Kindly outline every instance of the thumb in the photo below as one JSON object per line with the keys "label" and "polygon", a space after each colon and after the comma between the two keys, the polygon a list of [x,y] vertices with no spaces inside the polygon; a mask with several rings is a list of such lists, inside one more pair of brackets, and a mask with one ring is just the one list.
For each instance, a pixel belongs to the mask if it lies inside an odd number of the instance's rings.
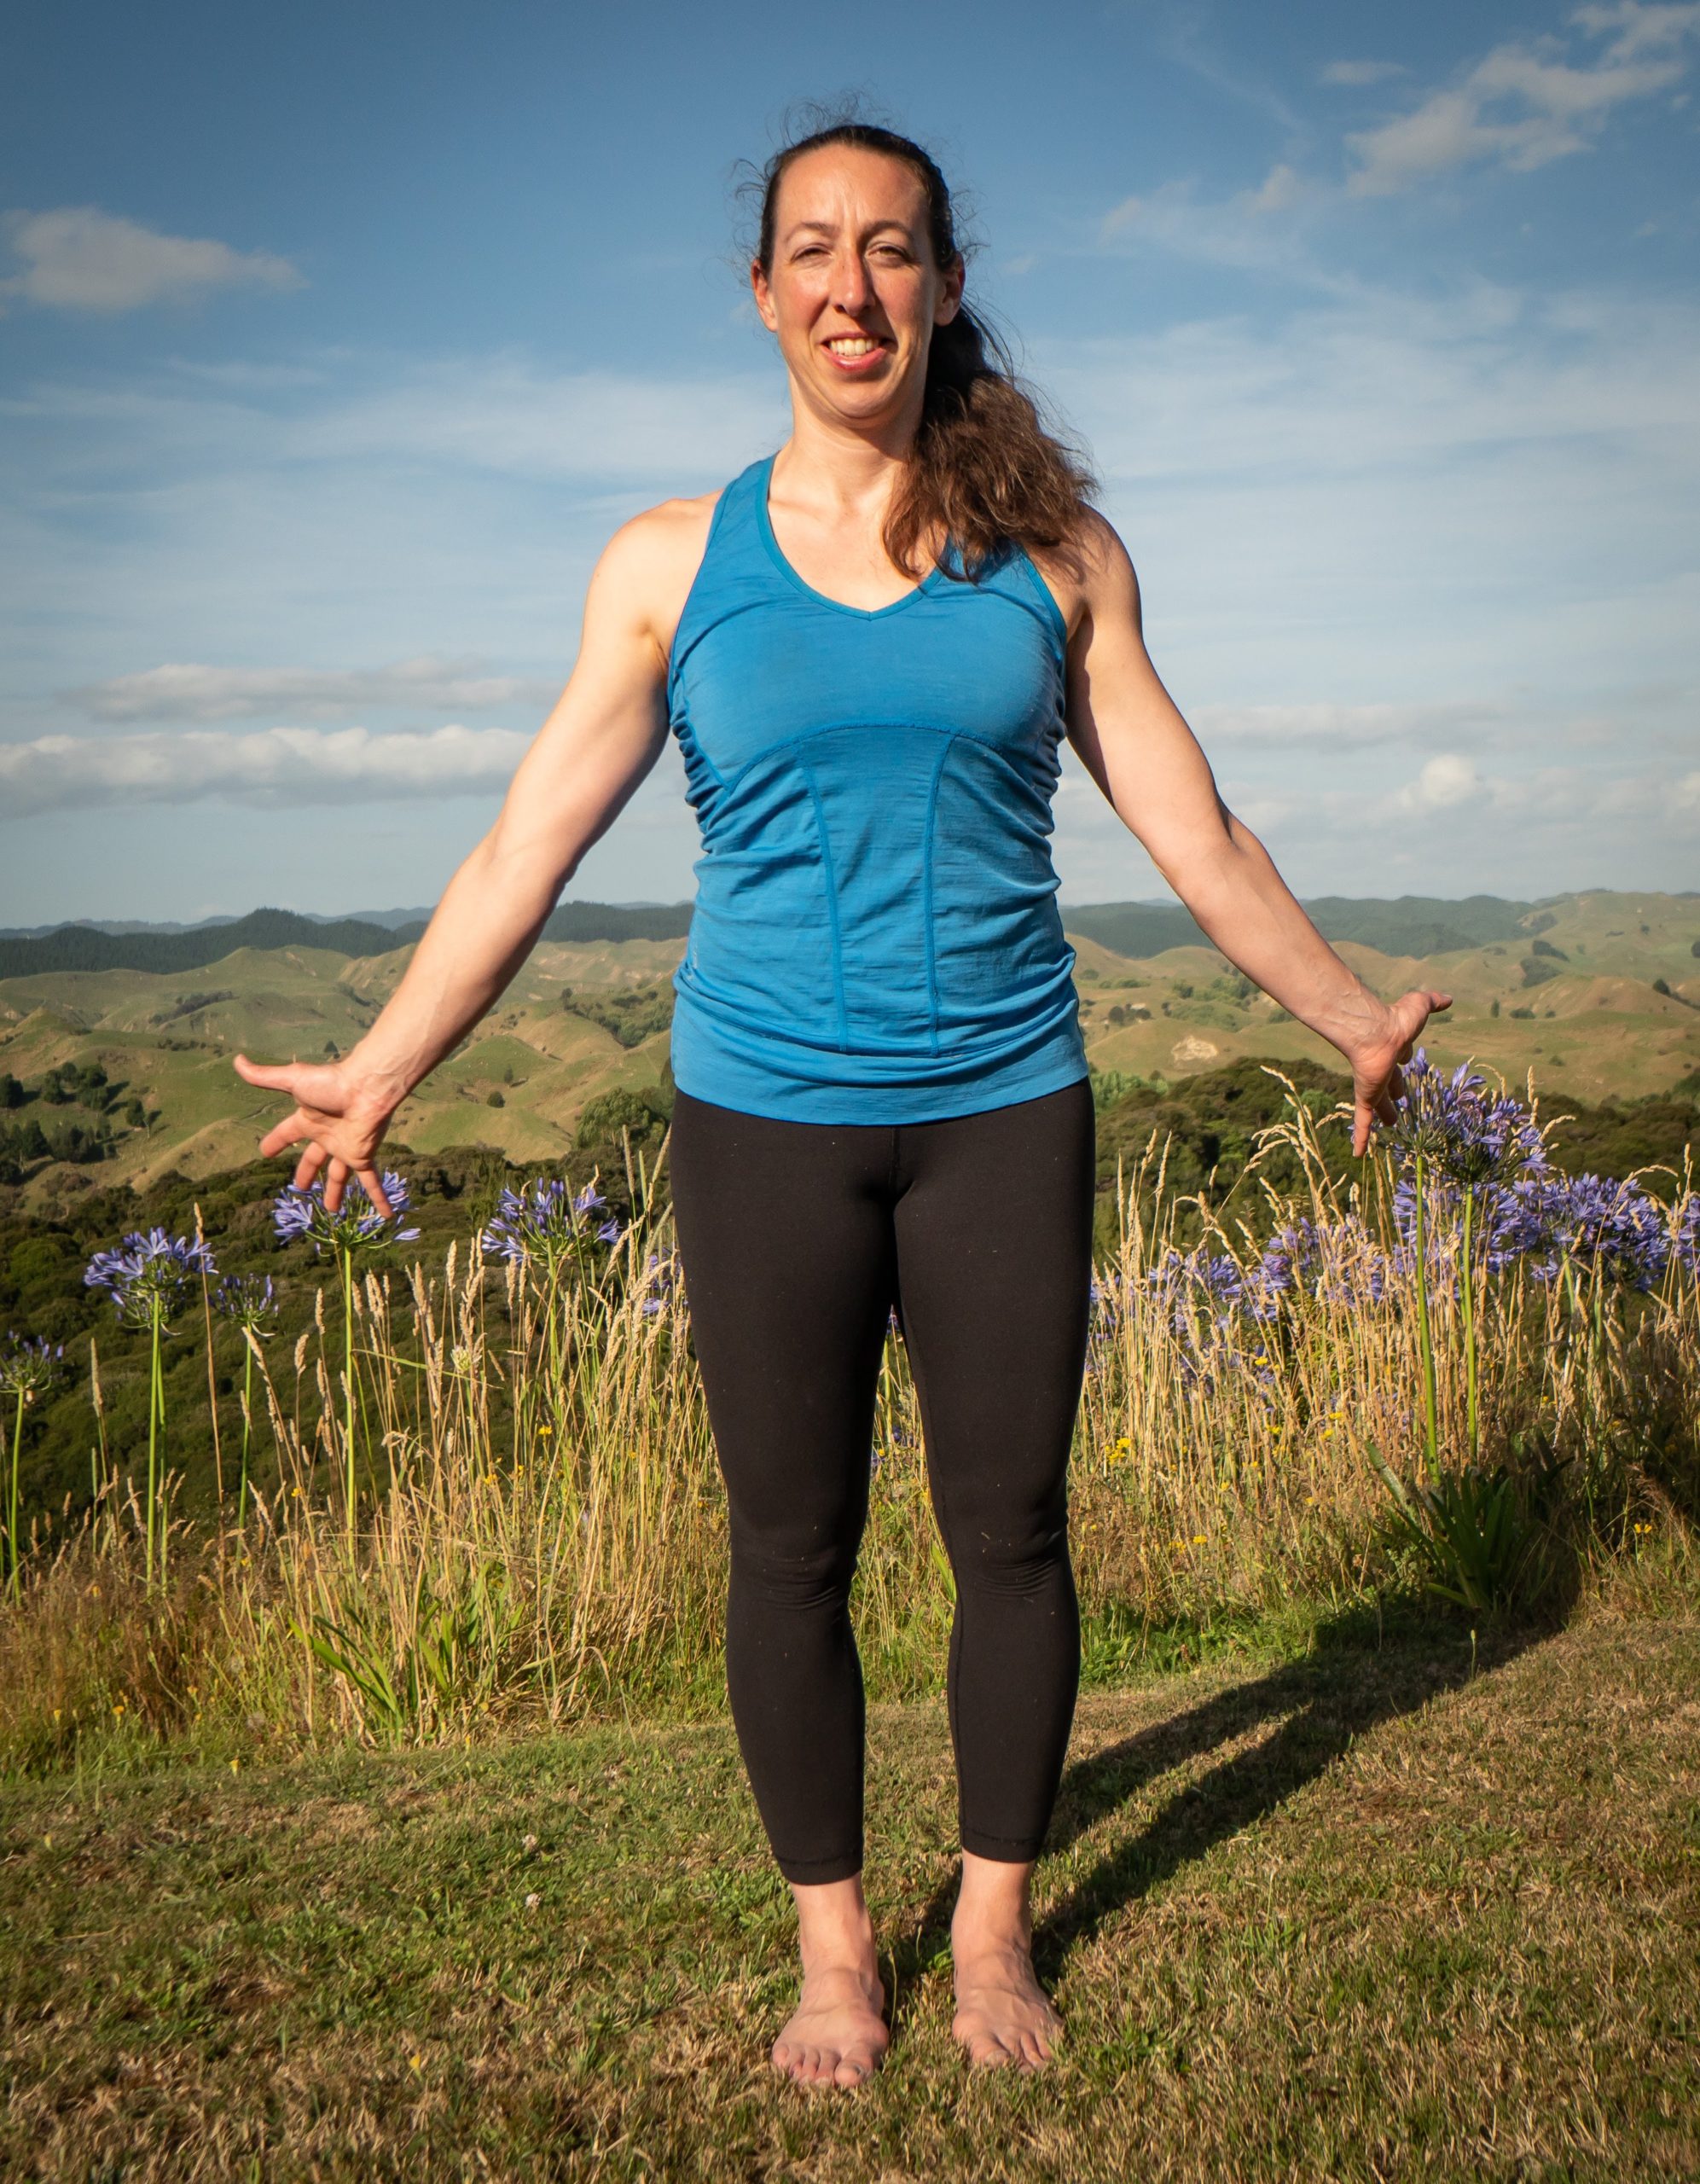
{"label": "thumb", "polygon": [[269,1066],[254,1064],[245,1054],[239,1053],[233,1057],[233,1066],[238,1074],[247,1082],[258,1087],[285,1091],[291,1090],[299,1064]]}

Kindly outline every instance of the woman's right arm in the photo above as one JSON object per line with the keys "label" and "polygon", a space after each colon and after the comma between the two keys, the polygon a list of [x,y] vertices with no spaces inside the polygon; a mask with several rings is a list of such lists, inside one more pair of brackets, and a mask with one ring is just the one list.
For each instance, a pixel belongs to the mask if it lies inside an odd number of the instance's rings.
{"label": "woman's right arm", "polygon": [[260,1142],[263,1157],[306,1139],[293,1180],[303,1189],[324,1169],[326,1205],[334,1211],[351,1173],[381,1211],[388,1209],[375,1164],[378,1147],[394,1110],[490,1007],[528,956],[562,889],[656,761],[667,737],[665,680],[672,626],[685,594],[679,583],[694,503],[672,503],[629,521],[609,542],[587,588],[580,652],[564,691],[517,770],[495,824],[452,877],[395,993],[357,1046],[337,1064],[261,1066],[238,1054],[234,1065],[247,1083],[285,1093],[298,1104]]}

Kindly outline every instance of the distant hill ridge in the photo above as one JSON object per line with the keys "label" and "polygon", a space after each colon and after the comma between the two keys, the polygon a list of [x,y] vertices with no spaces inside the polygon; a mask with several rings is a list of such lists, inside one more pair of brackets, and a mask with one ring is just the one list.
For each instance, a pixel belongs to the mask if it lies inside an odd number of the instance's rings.
{"label": "distant hill ridge", "polygon": [[[309,948],[360,956],[382,954],[416,940],[426,927],[423,917],[395,926],[357,918],[321,921],[288,911],[264,908],[234,921],[183,930],[108,932],[93,925],[71,924],[32,938],[0,939],[0,979],[66,973],[127,970],[168,974],[206,967],[241,949]],[[691,905],[621,905],[571,903],[558,907],[543,930],[544,939],[570,942],[684,938]]]}
{"label": "distant hill ridge", "polygon": [[[1303,907],[1326,939],[1350,941],[1395,956],[1425,956],[1527,936],[1522,921],[1534,911],[1567,898],[1555,895],[1537,903],[1478,894],[1459,901],[1410,895],[1390,900],[1328,897],[1306,900]],[[1187,945],[1214,945],[1183,906],[1130,903],[1064,908],[1066,928],[1126,957],[1140,958]]]}
{"label": "distant hill ridge", "polygon": [[[275,909],[262,909],[235,920],[183,929],[107,930],[90,924],[70,924],[28,938],[0,938],[0,979],[117,969],[167,974],[206,967],[240,949],[310,948],[363,957],[384,953],[416,940],[426,926],[423,917],[393,925],[359,917],[322,920]],[[1305,902],[1307,913],[1328,940],[1349,940],[1392,956],[1424,956],[1525,937],[1530,913],[1567,898],[1558,895],[1535,903],[1477,894],[1458,901],[1410,895],[1390,900],[1326,897]],[[1213,945],[1187,910],[1179,904],[1132,902],[1063,907],[1066,929],[1128,958],[1140,959],[1186,945]],[[546,941],[579,942],[683,938],[688,928],[691,904],[609,904],[572,901],[559,906],[542,931]]]}

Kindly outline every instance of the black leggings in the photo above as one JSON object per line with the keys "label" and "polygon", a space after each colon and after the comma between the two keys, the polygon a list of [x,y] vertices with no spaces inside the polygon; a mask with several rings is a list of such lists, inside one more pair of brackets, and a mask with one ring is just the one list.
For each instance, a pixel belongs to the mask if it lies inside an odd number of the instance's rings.
{"label": "black leggings", "polygon": [[1080,1623],[1067,1542],[1066,1467],[1087,1340],[1094,1158],[1092,1096],[1084,1080],[1036,1099],[960,1117],[896,1126],[776,1121],[676,1095],[670,1155],[674,1206],[694,1341],[731,1514],[726,1672],[734,1722],[762,1820],[782,1873],[801,1884],[849,1878],[862,1867],[864,1699],[847,1603],[867,1507],[873,1402],[891,1310],[898,1312],[920,1398],[931,1496],[956,1584],[947,1682],[963,1846],[986,1858],[1019,1862],[1038,1856],[1060,1777],[1077,1687]]}

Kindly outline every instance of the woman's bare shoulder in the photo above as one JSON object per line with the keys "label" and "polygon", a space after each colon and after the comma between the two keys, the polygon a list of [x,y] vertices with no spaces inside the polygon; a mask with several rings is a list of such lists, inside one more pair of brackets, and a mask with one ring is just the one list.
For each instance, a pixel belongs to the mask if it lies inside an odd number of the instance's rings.
{"label": "woman's bare shoulder", "polygon": [[667,499],[631,517],[612,535],[601,556],[592,582],[592,590],[617,596],[626,613],[643,620],[655,633],[664,650],[670,642],[702,558],[719,490],[701,496]]}
{"label": "woman's bare shoulder", "polygon": [[611,537],[601,559],[635,573],[648,570],[663,576],[682,561],[700,559],[721,488],[699,497],[667,499],[629,518]]}
{"label": "woman's bare shoulder", "polygon": [[1102,599],[1106,590],[1132,580],[1132,567],[1125,545],[1110,521],[1096,508],[1083,505],[1067,537],[1055,547],[1027,549],[1055,598],[1071,639],[1094,599]]}

